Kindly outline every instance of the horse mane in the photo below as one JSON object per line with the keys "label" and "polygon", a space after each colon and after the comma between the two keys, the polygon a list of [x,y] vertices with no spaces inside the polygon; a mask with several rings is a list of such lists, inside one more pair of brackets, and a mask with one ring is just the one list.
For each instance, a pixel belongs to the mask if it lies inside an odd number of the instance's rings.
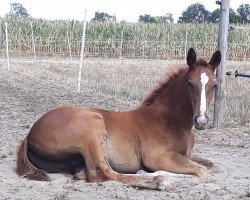
{"label": "horse mane", "polygon": [[158,85],[153,88],[153,89],[148,95],[142,102],[140,106],[143,107],[143,106],[147,106],[153,103],[158,96],[160,94],[165,90],[171,85],[173,84],[178,77],[186,71],[189,69],[186,67],[181,66],[176,69],[172,70],[170,70],[166,73],[165,78],[164,78],[159,81],[158,80]]}

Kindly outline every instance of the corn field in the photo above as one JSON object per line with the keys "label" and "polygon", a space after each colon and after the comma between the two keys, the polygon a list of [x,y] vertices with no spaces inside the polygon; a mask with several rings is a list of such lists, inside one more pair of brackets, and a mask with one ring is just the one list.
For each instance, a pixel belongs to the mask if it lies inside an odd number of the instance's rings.
{"label": "corn field", "polygon": [[[208,58],[214,52],[217,47],[218,29],[218,24],[156,24],[134,23],[99,23],[89,22],[87,25],[84,53],[85,57],[112,58],[128,58],[151,59],[184,59],[186,55],[186,50],[190,47],[194,47],[202,57]],[[35,52],[38,57],[64,57],[79,58],[81,49],[81,41],[83,26],[83,22],[74,20],[54,20],[52,21],[40,19],[18,18],[0,18],[0,57],[6,56],[6,41],[5,22],[8,22],[8,43],[10,56],[16,57],[20,56],[25,57],[29,57],[34,55]],[[250,23],[243,25],[232,25],[236,29],[229,31],[228,44],[228,59],[235,60],[250,60]],[[32,31],[34,40],[32,42]]]}

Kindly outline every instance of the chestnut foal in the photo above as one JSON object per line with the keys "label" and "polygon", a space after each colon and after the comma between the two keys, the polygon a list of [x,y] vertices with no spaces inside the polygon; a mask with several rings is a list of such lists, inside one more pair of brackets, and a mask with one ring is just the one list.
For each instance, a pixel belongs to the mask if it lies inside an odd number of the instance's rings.
{"label": "chestnut foal", "polygon": [[[17,173],[21,176],[38,180],[51,180],[46,172],[53,173],[59,172],[78,173],[85,170],[87,182],[97,182],[111,180],[117,181],[137,187],[156,189],[161,189],[163,181],[169,181],[167,176],[158,175],[152,176],[148,174],[135,174],[138,170],[142,169],[152,172],[160,170],[181,174],[185,174],[198,176],[201,180],[206,181],[209,168],[214,168],[213,163],[207,160],[191,156],[191,151],[194,145],[194,136],[191,130],[193,125],[198,129],[204,129],[208,121],[206,110],[211,101],[216,83],[216,77],[214,73],[220,62],[221,58],[221,51],[216,51],[209,62],[197,58],[195,50],[190,47],[187,57],[187,68],[182,68],[171,74],[157,87],[150,93],[137,109],[126,112],[116,112],[98,109],[86,109],[75,107],[61,107],[51,110],[35,122],[28,135],[23,141],[19,148],[17,156]],[[74,177],[83,178],[78,174]]]}

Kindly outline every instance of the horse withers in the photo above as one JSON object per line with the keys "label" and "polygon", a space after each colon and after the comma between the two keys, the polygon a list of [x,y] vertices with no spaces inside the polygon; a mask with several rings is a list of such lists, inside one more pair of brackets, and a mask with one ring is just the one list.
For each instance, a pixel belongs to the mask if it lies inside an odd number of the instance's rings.
{"label": "horse withers", "polygon": [[90,182],[97,182],[109,180],[117,181],[137,187],[159,189],[162,182],[168,179],[160,175],[154,176],[142,174],[134,174],[141,169],[151,172],[162,170],[173,173],[193,175],[198,176],[200,180],[206,181],[209,169],[215,168],[211,161],[190,155],[195,142],[193,134],[191,130],[193,125],[198,129],[204,129],[208,122],[206,112],[217,84],[214,72],[220,63],[221,57],[220,51],[216,51],[209,62],[197,58],[195,50],[190,47],[187,57],[187,67],[178,69],[167,76],[145,99],[136,110],[125,112],[116,112],[99,109],[86,109],[75,107],[61,107],[51,110],[35,122],[28,135],[20,145],[17,156],[17,173],[21,176],[37,180],[50,180],[48,173],[66,172],[75,174],[76,179],[85,179]]}

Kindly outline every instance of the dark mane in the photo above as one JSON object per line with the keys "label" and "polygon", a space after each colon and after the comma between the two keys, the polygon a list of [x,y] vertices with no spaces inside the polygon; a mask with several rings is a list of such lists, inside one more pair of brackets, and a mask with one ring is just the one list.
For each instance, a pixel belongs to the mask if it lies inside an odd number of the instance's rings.
{"label": "dark mane", "polygon": [[182,67],[174,71],[172,70],[166,74],[166,78],[158,82],[158,84],[148,95],[143,101],[140,106],[147,106],[151,104],[152,104],[159,94],[160,94],[167,88],[171,85],[173,84],[174,80],[175,80],[182,74],[186,71],[187,71],[188,68],[187,68]]}

